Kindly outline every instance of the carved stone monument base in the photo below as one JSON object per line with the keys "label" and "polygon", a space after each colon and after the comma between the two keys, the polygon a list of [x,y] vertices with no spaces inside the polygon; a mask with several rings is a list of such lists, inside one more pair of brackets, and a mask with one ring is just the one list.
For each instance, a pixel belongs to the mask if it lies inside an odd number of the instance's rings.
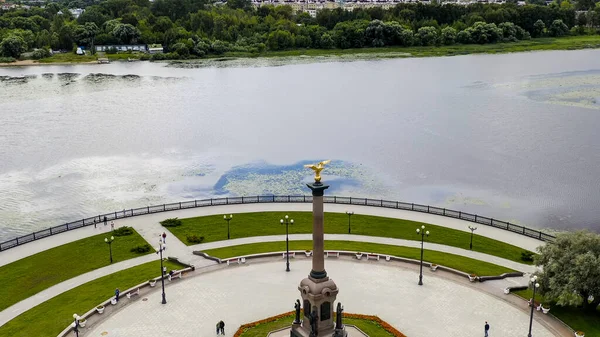
{"label": "carved stone monument base", "polygon": [[347,337],[348,335],[347,330],[346,332],[345,328],[341,328],[343,329],[335,329],[334,332],[333,337]]}

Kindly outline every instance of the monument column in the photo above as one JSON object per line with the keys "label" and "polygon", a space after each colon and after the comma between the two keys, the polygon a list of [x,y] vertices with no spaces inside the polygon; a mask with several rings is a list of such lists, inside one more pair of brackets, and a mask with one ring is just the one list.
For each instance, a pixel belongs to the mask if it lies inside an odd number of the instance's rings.
{"label": "monument column", "polygon": [[346,336],[345,331],[341,330],[338,334],[333,321],[334,302],[339,291],[334,281],[328,277],[324,264],[324,202],[323,198],[324,192],[329,186],[322,183],[320,173],[330,161],[324,161],[314,165],[304,165],[315,171],[315,182],[307,185],[311,190],[313,198],[313,244],[312,267],[308,277],[302,280],[298,288],[302,296],[303,319],[293,322],[290,333],[290,337],[332,337],[336,332],[336,336]]}
{"label": "monument column", "polygon": [[314,279],[321,279],[327,277],[324,265],[324,213],[323,200],[324,190],[330,186],[322,184],[320,181],[312,184],[306,184],[312,191],[313,200],[312,204],[313,208],[313,232],[312,236],[313,242],[313,246],[312,269],[309,276]]}

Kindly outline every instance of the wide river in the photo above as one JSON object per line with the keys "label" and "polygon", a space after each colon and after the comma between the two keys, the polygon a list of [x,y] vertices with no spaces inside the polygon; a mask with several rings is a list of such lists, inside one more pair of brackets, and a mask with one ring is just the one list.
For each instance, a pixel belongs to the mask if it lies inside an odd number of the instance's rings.
{"label": "wide river", "polygon": [[305,184],[312,176],[301,164],[326,159],[334,160],[323,179],[332,185],[328,194],[382,198],[434,205],[480,214],[540,228],[600,228],[600,49],[451,57],[351,61],[326,59],[256,60],[217,62],[201,67],[174,67],[159,63],[113,63],[109,65],[44,66],[0,68],[0,240],[103,212],[210,196],[272,194],[309,194]]}

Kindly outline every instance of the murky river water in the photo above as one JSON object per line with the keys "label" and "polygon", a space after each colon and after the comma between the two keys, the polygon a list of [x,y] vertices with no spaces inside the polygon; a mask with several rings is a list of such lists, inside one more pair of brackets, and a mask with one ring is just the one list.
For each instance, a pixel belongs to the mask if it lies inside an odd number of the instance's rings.
{"label": "murky river water", "polygon": [[600,51],[594,50],[512,54],[345,62],[310,62],[294,60],[255,60],[220,62],[201,67],[177,67],[148,63],[115,63],[107,65],[42,66],[21,68],[0,68],[0,239],[108,211],[210,196],[309,193],[303,185],[311,176],[300,164],[327,158],[335,160],[324,179],[331,184],[330,194],[396,199],[463,210],[542,228],[600,228]]}

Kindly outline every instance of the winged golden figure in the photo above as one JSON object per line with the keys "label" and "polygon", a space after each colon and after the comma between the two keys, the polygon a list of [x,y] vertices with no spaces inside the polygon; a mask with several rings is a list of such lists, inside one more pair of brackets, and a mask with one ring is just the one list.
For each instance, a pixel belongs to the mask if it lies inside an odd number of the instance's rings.
{"label": "winged golden figure", "polygon": [[332,161],[330,160],[326,160],[318,163],[319,164],[314,164],[304,165],[305,168],[309,168],[315,171],[315,176],[314,178],[316,183],[320,183],[321,179],[321,177],[320,172],[326,167],[324,166],[328,164]]}

